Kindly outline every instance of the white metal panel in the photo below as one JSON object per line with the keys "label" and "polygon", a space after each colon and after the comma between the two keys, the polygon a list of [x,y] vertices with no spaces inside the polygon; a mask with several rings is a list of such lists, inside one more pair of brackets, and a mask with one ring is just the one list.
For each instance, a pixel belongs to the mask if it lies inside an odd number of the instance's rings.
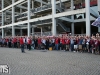
{"label": "white metal panel", "polygon": [[6,10],[10,8],[12,8],[12,6],[14,6],[23,2],[24,1],[26,0],[20,0],[18,1],[13,4],[12,4],[5,8],[1,10],[0,11],[1,12]]}
{"label": "white metal panel", "polygon": [[[56,18],[66,16],[77,14],[81,13],[85,13],[85,8],[83,9],[81,9],[70,11],[65,12],[56,14],[55,17]],[[51,19],[52,17],[52,15],[48,15],[48,16],[41,17],[33,19],[30,19],[29,22],[33,22],[41,20]],[[22,24],[28,23],[28,20],[24,20],[26,21],[21,21],[13,24],[14,26]],[[12,24],[8,24],[10,25],[1,26],[0,28],[3,28],[12,26]]]}
{"label": "white metal panel", "polygon": [[[86,22],[86,19],[77,19],[79,20],[74,20],[74,24],[76,22]],[[91,16],[90,21],[94,21],[95,19],[96,18],[92,17]]]}
{"label": "white metal panel", "polygon": [[76,14],[85,13],[86,11],[84,7],[83,9],[73,10],[61,13],[56,14],[55,16],[56,18],[64,16],[75,15]]}

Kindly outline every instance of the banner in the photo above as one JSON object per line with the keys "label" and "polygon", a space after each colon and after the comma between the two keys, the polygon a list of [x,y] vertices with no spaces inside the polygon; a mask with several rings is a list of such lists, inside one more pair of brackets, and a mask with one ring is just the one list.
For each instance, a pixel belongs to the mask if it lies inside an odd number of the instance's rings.
{"label": "banner", "polygon": [[98,27],[100,27],[100,15],[91,25]]}

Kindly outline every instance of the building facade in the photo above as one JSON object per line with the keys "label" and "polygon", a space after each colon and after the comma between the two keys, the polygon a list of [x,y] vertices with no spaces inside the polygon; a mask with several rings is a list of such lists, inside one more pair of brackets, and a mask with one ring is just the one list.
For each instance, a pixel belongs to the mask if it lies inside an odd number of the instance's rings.
{"label": "building facade", "polygon": [[43,32],[49,32],[51,36],[52,35],[55,35],[60,34],[65,32],[70,33],[73,35],[76,34],[85,34],[90,36],[92,33],[96,32],[100,32],[100,28],[95,27],[91,26],[91,23],[99,16],[98,12],[100,9],[100,1],[98,0],[1,0],[1,11],[0,9],[1,16],[1,20],[0,27],[2,38],[9,35],[13,36],[13,37],[17,35],[25,35],[30,36],[31,34],[35,34],[35,32],[41,32],[41,36]]}

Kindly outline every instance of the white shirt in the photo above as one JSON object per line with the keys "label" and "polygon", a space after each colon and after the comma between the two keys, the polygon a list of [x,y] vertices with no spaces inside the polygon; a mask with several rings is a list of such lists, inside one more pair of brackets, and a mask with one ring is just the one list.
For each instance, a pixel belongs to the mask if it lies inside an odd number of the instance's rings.
{"label": "white shirt", "polygon": [[41,42],[44,44],[46,44],[46,40],[44,39],[43,38]]}
{"label": "white shirt", "polygon": [[27,43],[25,41],[25,37],[23,40],[24,43]]}
{"label": "white shirt", "polygon": [[55,39],[52,39],[52,43],[56,42],[55,41]]}

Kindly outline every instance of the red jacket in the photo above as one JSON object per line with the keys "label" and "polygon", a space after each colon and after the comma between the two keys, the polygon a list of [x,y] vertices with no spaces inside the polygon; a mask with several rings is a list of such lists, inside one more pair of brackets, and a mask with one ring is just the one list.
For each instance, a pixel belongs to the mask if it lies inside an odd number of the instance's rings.
{"label": "red jacket", "polygon": [[65,39],[65,42],[68,46],[70,44],[70,40],[69,39]]}
{"label": "red jacket", "polygon": [[41,40],[42,39],[38,38],[38,44],[41,44]]}
{"label": "red jacket", "polygon": [[65,44],[65,39],[62,39],[62,44]]}
{"label": "red jacket", "polygon": [[90,40],[90,45],[92,45],[96,42],[94,40]]}
{"label": "red jacket", "polygon": [[31,39],[28,39],[28,44],[31,44],[32,43]]}
{"label": "red jacket", "polygon": [[8,42],[8,39],[6,39],[6,42]]}
{"label": "red jacket", "polygon": [[55,40],[55,44],[56,44],[60,43],[57,41],[60,39],[56,38]]}
{"label": "red jacket", "polygon": [[95,46],[96,48],[99,44],[98,40],[95,40]]}
{"label": "red jacket", "polygon": [[14,38],[14,43],[18,41],[16,40],[18,39]]}
{"label": "red jacket", "polygon": [[23,38],[20,38],[20,45],[24,44]]}

